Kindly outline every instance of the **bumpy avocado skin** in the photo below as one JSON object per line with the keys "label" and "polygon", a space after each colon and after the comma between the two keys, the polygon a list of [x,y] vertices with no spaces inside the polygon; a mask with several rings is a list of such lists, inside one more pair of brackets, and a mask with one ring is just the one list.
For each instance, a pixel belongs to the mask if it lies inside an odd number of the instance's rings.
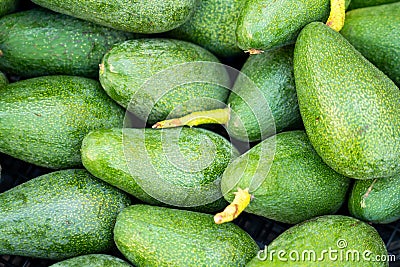
{"label": "bumpy avocado skin", "polygon": [[53,264],[49,267],[101,267],[133,267],[125,261],[114,256],[109,255],[105,254],[88,254],[84,255],[75,257]]}
{"label": "bumpy avocado skin", "polygon": [[381,70],[400,87],[400,15],[400,2],[396,3],[388,4],[357,9],[347,12],[344,26],[340,32],[349,42],[371,62]]}
{"label": "bumpy avocado skin", "polygon": [[244,266],[258,252],[258,247],[254,240],[243,230],[233,223],[227,223],[220,225],[215,224],[212,215],[196,212],[145,205],[135,205],[125,208],[119,215],[114,230],[114,238],[117,246],[127,259],[137,266],[180,266],[184,267],[211,266]]}
{"label": "bumpy avocado skin", "polygon": [[400,175],[396,175],[388,178],[383,178],[375,180],[358,180],[354,183],[348,203],[349,212],[353,216],[361,220],[374,223],[379,223],[384,224],[393,222],[400,219]]}
{"label": "bumpy avocado skin", "polygon": [[104,56],[100,68],[100,81],[103,87],[110,97],[144,121],[152,124],[167,118],[180,117],[196,111],[205,110],[210,110],[224,107],[229,93],[229,77],[226,69],[212,53],[197,45],[185,41],[162,38],[144,38],[135,40],[130,40],[114,45],[110,51]]}
{"label": "bumpy avocado skin", "polygon": [[398,111],[400,107],[400,90],[386,75],[366,59],[341,35],[322,23],[315,22],[309,24],[302,30],[296,43],[294,57],[294,69],[296,88],[300,110],[306,131],[314,148],[326,163],[337,172],[355,179],[368,179],[392,176],[400,172],[400,115]]}
{"label": "bumpy avocado skin", "polygon": [[398,0],[351,0],[351,2],[348,9],[350,10],[360,8],[372,6],[374,6],[398,2]]}
{"label": "bumpy avocado skin", "polygon": [[326,215],[317,217],[294,226],[285,231],[268,245],[267,250],[260,251],[257,256],[251,260],[247,266],[251,267],[262,266],[297,266],[301,267],[312,266],[376,267],[383,266],[389,266],[388,255],[385,244],[376,229],[366,223],[352,217],[340,215]]}
{"label": "bumpy avocado skin", "polygon": [[89,174],[85,169],[68,169],[50,173],[40,176],[0,194],[0,255],[12,255],[59,260],[86,254],[104,252],[113,247],[113,230],[117,214],[131,204],[129,197],[121,191]]}
{"label": "bumpy avocado skin", "polygon": [[7,85],[8,83],[9,85],[9,81],[7,77],[4,73],[0,71],[0,88],[1,88]]}
{"label": "bumpy avocado skin", "polygon": [[84,1],[78,0],[59,1],[49,0],[33,0],[34,3],[54,11],[65,14],[102,25],[123,31],[148,34],[165,32],[174,29],[182,24],[192,15],[196,5],[197,0],[170,0],[160,1],[156,0],[138,1],[114,0],[115,1],[101,0],[88,0]]}
{"label": "bumpy avocado skin", "polygon": [[238,18],[244,1],[242,0],[203,0],[198,2],[194,14],[181,26],[167,33],[168,36],[179,39],[195,43],[205,48],[221,58],[234,57],[241,55],[244,52],[237,46],[236,39],[236,27]]}
{"label": "bumpy avocado skin", "polygon": [[1,17],[7,14],[14,12],[18,7],[21,1],[22,0],[0,0],[0,17]]}
{"label": "bumpy avocado skin", "polygon": [[0,48],[1,52],[0,61],[0,69],[10,74],[19,76],[24,78],[59,74],[83,76],[93,78],[98,78],[98,73],[99,65],[103,56],[110,48],[115,43],[134,38],[134,34],[115,30],[113,29],[41,8],[34,8],[34,9],[23,11],[5,16],[0,19]]}
{"label": "bumpy avocado skin", "polygon": [[14,157],[36,165],[48,168],[57,169],[81,166],[81,159],[80,150],[82,140],[86,134],[93,130],[104,128],[122,127],[124,120],[125,111],[106,94],[98,81],[83,77],[58,75],[60,76],[45,76],[33,78],[11,83],[0,90],[0,151]]}
{"label": "bumpy avocado skin", "polygon": [[300,130],[279,133],[264,140],[236,159],[229,165],[222,176],[221,184],[222,194],[231,203],[238,188],[244,189],[248,187],[253,199],[244,211],[278,221],[291,224],[295,224],[312,218],[316,216],[335,213],[344,203],[347,191],[350,183],[350,179],[339,174],[327,166],[317,154],[310,143],[305,132]]}

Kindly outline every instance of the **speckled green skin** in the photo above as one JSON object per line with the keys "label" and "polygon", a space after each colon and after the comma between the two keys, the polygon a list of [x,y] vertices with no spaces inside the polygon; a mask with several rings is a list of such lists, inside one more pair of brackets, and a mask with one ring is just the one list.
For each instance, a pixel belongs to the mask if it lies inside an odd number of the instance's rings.
{"label": "speckled green skin", "polygon": [[203,0],[198,2],[197,6],[193,15],[184,24],[168,33],[169,36],[182,40],[186,40],[200,45],[220,57],[236,57],[244,52],[236,45],[236,33],[235,35],[237,20],[242,6],[243,0]]}
{"label": "speckled green skin", "polygon": [[[266,138],[278,132],[289,129],[293,129],[301,127],[301,118],[298,106],[293,71],[293,46],[288,46],[258,55],[251,55],[244,64],[236,81],[228,100],[232,110],[231,117],[227,127],[230,136],[240,140],[258,141]],[[260,96],[264,98],[264,101],[260,101]],[[266,118],[262,118],[268,115],[270,115]]]}
{"label": "speckled green skin", "polygon": [[11,83],[0,90],[0,151],[7,154],[33,164],[54,169],[65,168],[81,165],[80,149],[82,140],[87,133],[95,129],[118,127],[123,125],[125,111],[111,99],[107,95],[101,87],[99,82],[88,78],[69,76],[44,76]]}
{"label": "speckled green skin", "polygon": [[[245,3],[239,17],[236,32],[238,45],[242,50],[256,49],[267,50],[294,43],[301,29],[309,23],[315,21],[326,21],[329,16],[330,4],[330,0],[281,0],[275,1],[267,0],[250,0]],[[345,1],[347,5],[351,1]]]}
{"label": "speckled green skin", "polygon": [[12,12],[16,10],[20,2],[20,0],[0,0],[0,17],[1,17]]}
{"label": "speckled green skin", "polygon": [[400,115],[398,111],[400,107],[400,90],[388,77],[367,60],[340,34],[331,29],[323,23],[316,22],[308,25],[302,30],[296,43],[294,57],[294,72],[299,106],[304,125],[311,142],[318,153],[329,166],[338,172],[349,177],[359,179],[367,179],[392,176],[400,172]]}
{"label": "speckled green skin", "polygon": [[84,1],[80,0],[55,0],[34,0],[33,2],[39,5],[54,11],[93,22],[102,25],[129,32],[144,33],[159,33],[171,30],[183,24],[193,13],[197,0],[168,0],[160,1],[156,0],[138,1],[115,0],[111,2],[107,0],[88,0]]}
{"label": "speckled green skin", "polygon": [[0,57],[0,69],[10,74],[17,75],[21,77],[31,77],[58,74],[73,75],[89,77],[98,77],[98,73],[99,65],[103,56],[114,43],[120,42],[128,39],[132,39],[135,35],[115,30],[51,11],[40,8],[36,8],[31,10],[11,14],[0,19],[0,49],[3,53]]}
{"label": "speckled green skin", "polygon": [[247,187],[254,198],[244,211],[263,216],[267,218],[286,223],[295,224],[319,215],[331,214],[337,211],[344,202],[350,179],[335,172],[325,164],[312,147],[304,131],[299,130],[280,133],[265,140],[252,148],[231,163],[224,172],[221,182],[221,188],[225,198],[231,202],[238,187],[243,189]]}
{"label": "speckled green skin", "polygon": [[98,253],[108,250],[113,247],[113,229],[117,215],[121,210],[131,204],[130,200],[126,194],[106,183],[92,176],[86,170],[72,169],[53,172],[40,176],[0,194],[0,255],[16,255],[59,260],[85,254]]}
{"label": "speckled green skin", "polygon": [[222,209],[227,203],[222,196],[220,188],[220,179],[224,170],[231,160],[237,156],[237,152],[229,141],[217,134],[205,129],[185,127],[161,130],[151,129],[136,129],[132,128],[103,130],[94,131],[84,138],[82,149],[82,161],[85,167],[95,176],[125,191],[146,202],[153,204],[165,203],[169,205],[191,208],[203,211],[210,212]]}
{"label": "speckled green skin", "polygon": [[137,266],[180,266],[184,267],[195,266],[218,266],[231,267],[243,266],[258,252],[258,247],[254,240],[243,230],[233,223],[227,223],[220,225],[215,224],[212,215],[195,212],[144,205],[134,205],[125,209],[118,215],[114,230],[114,238],[117,246],[127,259]]}
{"label": "speckled green skin", "polygon": [[[180,117],[199,110],[210,110],[223,107],[229,94],[229,90],[215,84],[202,82],[188,83],[189,77],[193,75],[194,69],[185,67],[184,63],[204,62],[219,63],[218,59],[205,49],[199,46],[185,41],[159,38],[145,38],[134,40],[130,40],[117,44],[104,56],[100,70],[100,82],[107,93],[117,102],[140,118],[152,124],[169,117]],[[202,69],[205,64],[199,63],[199,74],[208,71],[213,80],[227,87],[229,86],[229,76],[221,64]],[[200,78],[210,82],[210,77],[199,77]],[[172,86],[173,81],[179,83]]]}
{"label": "speckled green skin", "polygon": [[[389,266],[388,261],[376,261],[376,256],[388,257],[388,253],[382,239],[376,230],[371,226],[357,219],[351,217],[340,215],[327,215],[318,217],[294,226],[288,229],[269,244],[267,248],[269,252],[275,251],[271,260],[270,255],[260,251],[260,257],[268,257],[264,260],[260,260],[256,257],[250,261],[247,267],[263,266],[297,266],[301,267],[310,266],[319,266],[368,267]],[[300,259],[296,261],[290,260],[290,256]],[[279,260],[278,255],[287,260],[288,261]],[[280,250],[287,252],[278,254]],[[371,260],[365,260],[364,257]]]}
{"label": "speckled green skin", "polygon": [[349,10],[359,8],[373,6],[386,4],[391,3],[398,2],[398,0],[351,0],[351,2],[349,6]]}
{"label": "speckled green skin", "polygon": [[0,88],[1,88],[9,84],[9,83],[8,79],[4,73],[0,71]]}
{"label": "speckled green skin", "polygon": [[89,255],[84,255],[72,258],[53,264],[48,267],[126,267],[133,266],[129,264],[129,263],[114,256],[103,254],[87,254]]}
{"label": "speckled green skin", "polygon": [[340,32],[349,42],[371,62],[381,70],[399,86],[400,86],[400,13],[400,2],[390,4],[358,9],[347,12],[344,26]]}
{"label": "speckled green skin", "polygon": [[[386,224],[400,219],[400,174],[392,177],[378,179],[373,185],[373,180],[358,180],[354,183],[348,203],[348,207],[351,215],[362,220],[369,222]],[[360,206],[362,201],[365,205],[365,207]],[[368,190],[372,184],[372,191]]]}

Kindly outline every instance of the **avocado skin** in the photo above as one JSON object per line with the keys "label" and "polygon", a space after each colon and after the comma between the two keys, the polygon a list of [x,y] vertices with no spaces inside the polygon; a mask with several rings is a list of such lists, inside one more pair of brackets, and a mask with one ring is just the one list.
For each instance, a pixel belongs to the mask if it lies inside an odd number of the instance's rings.
{"label": "avocado skin", "polygon": [[[326,215],[314,218],[294,226],[285,231],[268,245],[268,252],[275,251],[271,262],[270,254],[267,254],[267,259],[261,260],[256,257],[251,260],[246,266],[250,267],[261,266],[329,266],[335,266],[352,267],[354,266],[367,267],[389,266],[388,261],[374,261],[376,256],[388,257],[388,253],[386,249],[385,244],[376,229],[364,222],[352,217],[340,215]],[[295,261],[291,261],[289,257],[290,252],[298,252],[300,260]],[[278,251],[284,250],[287,254],[282,257],[288,261],[283,261],[278,258]],[[307,260],[311,252],[315,252],[315,260]],[[363,255],[369,257],[370,261],[364,260]],[[353,252],[359,255],[359,260],[354,256]],[[362,254],[367,250],[371,253]],[[262,258],[266,255],[260,252]],[[304,260],[301,259],[304,252]],[[294,257],[297,258],[294,253]]]}
{"label": "avocado skin", "polygon": [[81,165],[80,149],[82,140],[87,133],[95,129],[103,128],[122,127],[124,119],[125,111],[116,103],[110,99],[101,87],[98,81],[87,78],[75,76],[61,76],[43,76],[11,83],[0,90],[0,151],[11,156],[36,165],[54,169],[68,168]]}
{"label": "avocado skin", "polygon": [[[309,23],[315,21],[325,21],[328,19],[330,10],[330,1],[326,0],[281,0],[277,1],[263,0],[250,0],[245,2],[238,19],[236,33],[238,46],[243,50],[259,49],[264,51],[294,43],[301,29]],[[350,1],[346,1],[346,6],[348,5]]]}
{"label": "avocado skin", "polygon": [[1,88],[7,85],[8,83],[9,85],[9,83],[8,79],[4,73],[0,71],[0,88]]}
{"label": "avocado skin", "polygon": [[[348,203],[348,208],[351,215],[361,220],[374,223],[385,224],[393,222],[400,219],[400,174],[392,177],[377,179],[373,186],[373,180],[356,180],[353,186]],[[365,207],[361,206],[362,201],[365,205]],[[369,191],[371,184],[373,190]]]}
{"label": "avocado skin", "polygon": [[0,17],[1,17],[7,14],[14,12],[18,7],[21,1],[22,0],[1,0],[0,3]]}
{"label": "avocado skin", "polygon": [[184,23],[193,13],[197,0],[172,0],[160,1],[156,0],[138,1],[115,0],[111,2],[106,0],[88,0],[84,1],[78,0],[35,0],[31,2],[54,11],[75,17],[119,30],[130,32],[150,34],[165,32],[173,29]]}
{"label": "avocado skin", "polygon": [[325,164],[312,147],[304,131],[297,130],[280,133],[264,140],[236,159],[227,167],[222,177],[221,184],[222,194],[231,203],[237,188],[243,189],[248,188],[253,199],[246,208],[246,212],[255,214],[284,223],[295,224],[320,215],[331,214],[339,210],[345,200],[347,190],[351,180],[335,172]]}
{"label": "avocado skin", "polygon": [[107,52],[103,58],[100,70],[100,82],[109,96],[122,106],[150,125],[167,118],[181,117],[195,111],[210,110],[224,107],[229,93],[229,77],[225,68],[213,54],[200,46],[185,41],[165,38],[141,38],[143,39],[130,40],[114,45],[111,50]]}
{"label": "avocado skin", "polygon": [[328,165],[336,171],[346,176],[357,179],[368,179],[392,176],[400,172],[400,115],[398,111],[400,107],[400,92],[398,87],[382,72],[360,54],[343,36],[322,23],[314,22],[306,26],[300,34],[295,46],[294,59],[294,69],[296,88],[300,111],[307,134],[316,151]]}
{"label": "avocado skin", "polygon": [[359,52],[382,71],[400,87],[400,15],[400,2],[388,4],[357,9],[347,12],[344,26],[340,32]]}
{"label": "avocado skin", "polygon": [[0,59],[0,69],[10,74],[26,78],[33,77],[58,74],[84,76],[91,78],[98,78],[98,66],[103,56],[113,44],[137,37],[133,34],[119,31],[95,24],[62,14],[57,13],[41,8],[35,8],[30,10],[20,12],[8,15],[0,19],[0,49],[2,52]]}
{"label": "avocado skin", "polygon": [[205,48],[221,58],[234,57],[241,55],[244,52],[236,45],[236,26],[238,17],[241,10],[243,0],[203,0],[197,2],[197,6],[193,15],[182,25],[167,33],[167,36],[178,39],[195,43]]}
{"label": "avocado skin", "polygon": [[215,224],[212,215],[197,212],[145,205],[134,205],[126,208],[118,215],[114,230],[114,237],[117,247],[127,259],[137,266],[182,266],[186,267],[193,266],[243,266],[258,252],[258,247],[254,240],[243,230],[233,223],[227,223],[220,225]]}
{"label": "avocado skin", "polygon": [[178,206],[187,209],[192,209],[205,212],[211,212],[220,210],[227,205],[220,191],[220,181],[223,171],[232,159],[236,157],[238,153],[228,140],[217,134],[206,129],[185,127],[159,130],[153,129],[134,129],[134,128],[99,130],[89,133],[85,138],[82,145],[82,161],[85,167],[95,176],[129,193],[147,203]]}
{"label": "avocado skin", "polygon": [[[230,120],[227,125],[227,129],[230,135],[239,140],[252,142],[262,140],[276,133],[286,130],[302,128],[302,123],[297,101],[293,69],[293,46],[288,46],[279,48],[257,55],[251,55],[246,61],[240,71],[228,100],[232,111]],[[265,99],[260,102],[260,97]]]}
{"label": "avocado skin", "polygon": [[86,170],[78,169],[69,169],[54,172],[40,176],[0,194],[0,255],[14,255],[59,260],[85,254],[104,252],[113,247],[113,229],[117,215],[122,209],[132,203],[126,194],[106,183],[90,175]]}
{"label": "avocado skin", "polygon": [[86,254],[88,255],[83,255],[75,257],[50,265],[49,267],[126,267],[133,266],[128,263],[114,256],[103,254]]}
{"label": "avocado skin", "polygon": [[356,9],[365,7],[374,6],[397,2],[400,0],[351,0],[348,10]]}

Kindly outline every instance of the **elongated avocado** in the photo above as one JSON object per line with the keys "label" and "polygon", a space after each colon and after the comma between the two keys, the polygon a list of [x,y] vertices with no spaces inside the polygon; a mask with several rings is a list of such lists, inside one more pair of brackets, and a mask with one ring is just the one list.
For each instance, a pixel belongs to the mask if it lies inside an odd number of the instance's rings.
{"label": "elongated avocado", "polygon": [[114,256],[109,255],[105,254],[86,254],[88,255],[83,255],[64,260],[51,265],[48,267],[129,267],[133,265],[131,265],[125,261]]}
{"label": "elongated avocado", "polygon": [[351,178],[362,179],[368,179],[392,176],[400,172],[400,115],[398,111],[400,107],[400,90],[387,76],[359,53],[343,36],[322,23],[314,22],[304,27],[296,42],[294,56],[294,71],[296,88],[301,116],[308,136],[314,148],[324,161],[336,171]]}
{"label": "elongated avocado", "polygon": [[98,81],[87,78],[75,76],[44,76],[11,83],[0,90],[0,151],[14,157],[36,165],[54,169],[67,168],[81,165],[80,149],[82,140],[87,133],[96,129],[118,127],[122,127],[124,120],[125,111],[106,94]]}
{"label": "elongated avocado", "polygon": [[137,266],[180,266],[184,267],[195,266],[244,266],[257,253],[258,247],[254,240],[243,230],[233,223],[229,223],[222,225],[216,225],[213,220],[212,215],[196,212],[145,205],[134,205],[126,208],[118,215],[114,230],[114,239],[118,248],[128,260]]}
{"label": "elongated avocado", "polygon": [[126,194],[89,174],[85,169],[69,169],[54,172],[40,176],[0,194],[0,255],[14,255],[59,260],[86,254],[101,253],[113,247],[113,230],[117,214],[132,202]]}

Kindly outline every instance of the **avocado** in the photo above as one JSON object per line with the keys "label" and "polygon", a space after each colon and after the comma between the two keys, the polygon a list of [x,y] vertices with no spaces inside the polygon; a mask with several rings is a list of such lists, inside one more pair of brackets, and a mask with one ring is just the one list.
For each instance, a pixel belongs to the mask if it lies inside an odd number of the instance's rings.
{"label": "avocado", "polygon": [[[317,21],[321,21],[325,22],[328,18],[330,13],[330,0],[282,0],[278,1],[262,0],[247,0],[245,3],[239,16],[236,31],[238,46],[245,51],[250,51],[253,49],[265,51],[282,46],[293,44],[302,28],[311,22]],[[346,7],[350,1],[346,0]]]}
{"label": "avocado", "polygon": [[400,0],[351,0],[351,2],[348,8],[349,10],[361,8],[366,7],[375,6],[397,2]]}
{"label": "avocado", "polygon": [[131,265],[125,261],[114,256],[109,255],[105,254],[88,254],[86,255],[78,256],[58,262],[49,266],[50,267],[131,267]]}
{"label": "avocado", "polygon": [[389,266],[388,261],[390,258],[386,249],[385,244],[376,229],[366,223],[352,217],[340,215],[326,215],[318,217],[309,220],[291,227],[280,235],[254,257],[246,266],[250,267],[263,266],[319,266],[368,267]]}
{"label": "avocado", "polygon": [[85,169],[68,169],[53,172],[37,177],[0,194],[0,255],[16,255],[30,257],[59,260],[86,254],[99,253],[109,250],[113,247],[113,230],[117,214],[131,203],[129,197],[121,191],[89,174]]}
{"label": "avocado", "polygon": [[347,12],[344,26],[340,32],[348,41],[372,63],[382,71],[400,87],[400,15],[400,2],[396,3],[381,5],[371,7],[361,8]]}
{"label": "avocado", "polygon": [[394,176],[400,172],[400,115],[398,111],[400,107],[400,90],[387,76],[359,53],[340,33],[336,32],[321,22],[314,22],[307,25],[301,32],[296,42],[294,56],[294,72],[297,95],[300,111],[305,128],[312,145],[324,161],[334,170],[346,176],[357,179],[368,179]]}
{"label": "avocado", "polygon": [[10,74],[19,76],[24,78],[58,74],[82,76],[93,78],[97,78],[99,65],[103,56],[110,48],[115,43],[134,38],[134,34],[119,31],[48,10],[41,8],[32,9],[11,14],[0,18],[0,50],[2,55],[0,57],[0,69]]}
{"label": "avocado", "polygon": [[34,3],[54,11],[65,14],[102,25],[123,31],[148,34],[165,32],[174,29],[182,24],[193,14],[197,0],[168,0],[160,1],[156,0],[138,1],[115,0],[111,2],[107,1],[101,1],[89,0],[85,1],[77,0],[33,0]]}
{"label": "avocado", "polygon": [[230,163],[223,174],[221,182],[221,189],[224,196],[231,203],[238,188],[244,189],[248,188],[253,198],[244,211],[258,215],[277,221],[290,224],[295,224],[316,216],[335,213],[344,203],[350,179],[335,172],[325,164],[312,147],[304,131],[298,130],[279,133],[266,139],[259,143]]}
{"label": "avocado", "polygon": [[214,55],[202,47],[185,41],[161,38],[141,38],[143,39],[129,40],[115,45],[104,55],[100,69],[100,81],[103,87],[110,97],[141,119],[151,124],[170,116],[179,117],[195,111],[214,109],[224,107],[228,96],[230,83],[228,74],[225,68]]}
{"label": "avocado", "polygon": [[137,266],[180,266],[184,267],[195,266],[244,266],[249,260],[255,256],[259,248],[254,240],[243,230],[233,223],[218,225],[213,222],[213,215],[190,211],[138,204],[127,207],[118,215],[114,230],[114,239],[117,247],[127,259]]}
{"label": "avocado", "polygon": [[95,176],[117,187],[150,204],[164,204],[210,212],[222,209],[227,204],[221,193],[220,180],[223,172],[231,160],[236,157],[238,153],[231,143],[220,135],[206,129],[185,127],[159,130],[148,128],[144,129],[134,128],[99,130],[89,133],[82,142],[82,160],[84,167]]}
{"label": "avocado", "polygon": [[400,175],[395,175],[394,177],[382,178],[374,180],[356,180],[352,188],[348,203],[348,208],[351,215],[361,220],[374,223],[385,224],[393,222],[400,219]]}
{"label": "avocado", "polygon": [[13,12],[17,10],[21,1],[22,0],[0,0],[0,17],[4,16],[5,15]]}
{"label": "avocado", "polygon": [[236,26],[238,17],[240,13],[243,1],[241,0],[204,0],[198,1],[193,15],[182,25],[165,34],[170,37],[195,43],[205,48],[221,58],[236,57],[244,53],[236,44]]}
{"label": "avocado", "polygon": [[252,142],[262,140],[276,133],[286,130],[302,128],[302,123],[297,101],[293,69],[293,46],[285,46],[257,55],[251,55],[246,61],[240,71],[228,100],[231,110],[230,120],[227,124],[227,130],[232,137],[239,140]]}
{"label": "avocado", "polygon": [[81,142],[85,135],[92,130],[104,128],[123,127],[125,111],[106,94],[98,81],[83,77],[58,75],[60,76],[44,76],[22,80],[8,84],[0,90],[0,152],[4,153],[27,162],[40,166],[53,169],[67,168],[81,166],[81,158],[80,154]]}
{"label": "avocado", "polygon": [[4,73],[0,71],[0,88],[1,88],[7,85],[8,84],[9,84],[8,78],[7,77]]}

